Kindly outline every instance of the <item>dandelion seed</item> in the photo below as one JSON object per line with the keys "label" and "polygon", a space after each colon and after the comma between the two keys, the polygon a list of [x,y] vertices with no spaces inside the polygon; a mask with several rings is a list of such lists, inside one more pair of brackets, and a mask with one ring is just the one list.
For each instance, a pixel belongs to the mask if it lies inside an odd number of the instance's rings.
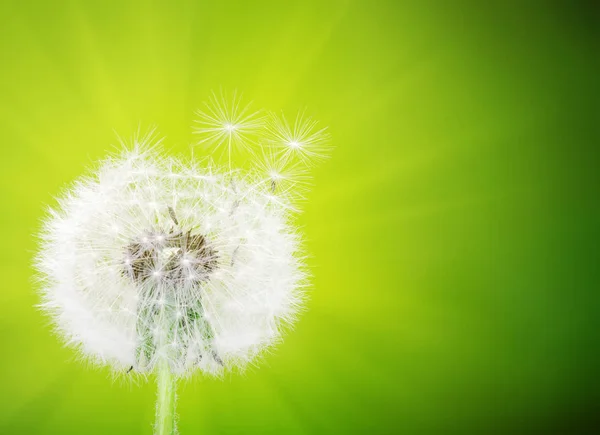
{"label": "dandelion seed", "polygon": [[212,147],[216,150],[226,147],[229,160],[233,149],[246,149],[256,142],[254,136],[263,126],[264,122],[260,111],[252,111],[250,104],[242,105],[241,97],[236,93],[230,98],[222,94],[218,97],[214,92],[209,102],[205,104],[205,108],[196,112],[197,118],[194,133],[199,136],[198,144],[202,144]]}
{"label": "dandelion seed", "polygon": [[255,177],[259,187],[263,188],[270,195],[276,195],[290,202],[294,202],[304,198],[310,187],[310,180],[307,167],[298,163],[292,163],[289,159],[283,158],[271,147],[263,146],[258,154],[254,157],[255,169]]}
{"label": "dandelion seed", "polygon": [[271,113],[266,124],[267,137],[266,140],[280,152],[282,153],[286,161],[300,161],[306,165],[310,165],[323,159],[328,157],[330,149],[329,143],[330,137],[326,127],[318,128],[318,122],[299,113],[291,125],[283,115],[278,115]]}

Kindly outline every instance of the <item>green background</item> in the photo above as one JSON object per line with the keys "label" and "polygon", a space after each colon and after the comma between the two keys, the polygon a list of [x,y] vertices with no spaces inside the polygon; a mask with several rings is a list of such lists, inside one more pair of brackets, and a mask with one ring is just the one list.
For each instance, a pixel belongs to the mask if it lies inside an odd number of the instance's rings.
{"label": "green background", "polygon": [[436,434],[591,433],[600,426],[599,275],[599,181],[597,84],[594,2],[562,2],[242,1],[35,2],[4,0],[0,5],[0,275],[0,434],[151,434],[155,390],[152,382],[137,384],[111,379],[109,371],[86,367],[50,333],[46,319],[32,307],[37,302],[31,262],[44,209],[58,192],[116,144],[114,131],[129,137],[140,126],[157,125],[172,152],[189,153],[193,112],[215,89],[238,90],[260,107],[293,111],[304,108],[330,128],[336,147],[333,158],[315,171],[316,183],[301,219],[314,276],[309,309],[286,340],[257,368],[221,381],[199,377],[180,386],[178,408],[181,434]]}

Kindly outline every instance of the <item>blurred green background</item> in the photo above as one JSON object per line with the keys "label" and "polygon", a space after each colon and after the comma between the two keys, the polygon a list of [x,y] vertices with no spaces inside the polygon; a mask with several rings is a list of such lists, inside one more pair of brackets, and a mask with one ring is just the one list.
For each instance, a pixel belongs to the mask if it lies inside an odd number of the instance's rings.
{"label": "blurred green background", "polygon": [[301,219],[315,280],[308,309],[292,333],[261,366],[221,381],[199,377],[180,386],[178,408],[181,434],[435,434],[594,433],[600,426],[599,276],[600,188],[598,140],[597,36],[593,2],[335,1],[143,1],[33,2],[5,0],[0,5],[0,257],[0,434],[152,434],[154,383],[138,385],[112,380],[108,371],[86,367],[50,333],[46,319],[32,307],[37,303],[31,261],[44,208],[59,191],[115,145],[115,131],[128,138],[139,126],[157,125],[171,151],[189,154],[193,113],[214,89],[239,90],[257,106],[293,112],[303,108],[330,127],[336,148],[333,158],[315,172],[316,183]]}

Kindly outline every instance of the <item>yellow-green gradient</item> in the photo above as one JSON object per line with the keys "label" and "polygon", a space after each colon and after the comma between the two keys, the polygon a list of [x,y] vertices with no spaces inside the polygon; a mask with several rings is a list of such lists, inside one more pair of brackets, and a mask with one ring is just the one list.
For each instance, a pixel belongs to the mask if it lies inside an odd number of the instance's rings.
{"label": "yellow-green gradient", "polygon": [[308,310],[284,343],[244,376],[230,376],[221,381],[198,377],[179,388],[179,426],[181,434],[592,434],[599,424],[599,195],[598,122],[594,8],[584,2],[344,1],[25,1],[3,0],[0,4],[0,236],[0,434],[151,434],[156,385],[112,381],[108,371],[86,367],[50,333],[46,319],[32,307],[37,301],[31,263],[44,205],[116,144],[114,131],[128,138],[140,126],[158,125],[170,150],[189,154],[193,113],[214,89],[239,90],[259,107],[294,111],[304,109],[330,127],[336,148],[332,159],[315,171],[316,186],[301,218],[314,277]]}

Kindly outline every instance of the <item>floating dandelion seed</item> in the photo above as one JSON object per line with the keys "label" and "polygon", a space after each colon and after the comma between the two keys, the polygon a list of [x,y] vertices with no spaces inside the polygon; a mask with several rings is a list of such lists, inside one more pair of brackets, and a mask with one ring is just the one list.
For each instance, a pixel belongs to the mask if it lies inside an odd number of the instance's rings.
{"label": "floating dandelion seed", "polygon": [[293,322],[302,306],[307,279],[298,233],[290,218],[294,201],[306,192],[308,184],[306,168],[301,166],[326,149],[323,137],[316,139],[313,121],[301,128],[298,138],[308,145],[300,155],[282,152],[265,137],[273,138],[272,129],[262,128],[236,97],[232,106],[209,109],[210,119],[222,125],[222,130],[198,129],[202,141],[211,142],[217,150],[224,141],[244,141],[251,128],[257,128],[256,134],[265,145],[253,152],[257,159],[256,168],[247,173],[237,170],[219,168],[209,160],[185,162],[181,159],[164,156],[152,134],[136,138],[130,147],[102,162],[95,173],[80,180],[60,198],[44,223],[36,266],[41,273],[42,308],[52,316],[56,329],[69,345],[78,348],[84,356],[99,364],[106,364],[121,373],[156,373],[158,382],[156,435],[175,434],[174,418],[175,380],[198,371],[217,376],[228,370],[244,368],[268,347],[280,341],[283,327]]}
{"label": "floating dandelion seed", "polygon": [[263,126],[264,119],[260,111],[252,111],[249,104],[243,105],[240,96],[235,93],[230,99],[222,93],[219,97],[213,93],[209,102],[205,103],[204,109],[196,111],[197,119],[195,123],[194,133],[200,136],[198,144],[204,144],[219,149],[225,147],[229,157],[234,149],[238,148],[247,149],[255,143],[254,136]]}
{"label": "floating dandelion seed", "polygon": [[330,137],[326,127],[318,128],[318,122],[299,113],[296,117],[293,124],[289,123],[283,115],[278,115],[271,113],[266,123],[267,137],[268,142],[275,148],[281,152],[286,160],[300,160],[305,164],[309,164],[320,161],[328,156],[330,150],[329,141]]}
{"label": "floating dandelion seed", "polygon": [[262,146],[258,154],[254,159],[255,165],[254,171],[257,183],[263,188],[281,197],[289,199],[291,204],[303,200],[310,187],[309,169],[302,162],[298,162],[285,158],[272,147]]}

